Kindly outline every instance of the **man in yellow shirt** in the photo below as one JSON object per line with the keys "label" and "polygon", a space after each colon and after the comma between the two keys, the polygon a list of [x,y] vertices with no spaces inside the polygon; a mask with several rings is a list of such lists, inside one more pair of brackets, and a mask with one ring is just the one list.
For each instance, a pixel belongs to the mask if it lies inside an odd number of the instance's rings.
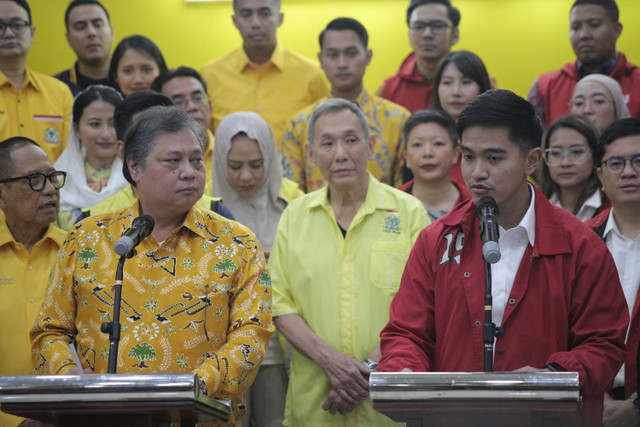
{"label": "man in yellow shirt", "polygon": [[0,140],[15,136],[23,136],[34,140],[44,149],[53,163],[66,147],[68,136],[73,100],[70,90],[65,84],[54,78],[26,68],[27,55],[32,44],[35,30],[31,23],[31,15],[30,8],[26,0],[1,0],[0,5],[0,77]]}
{"label": "man in yellow shirt", "polygon": [[[4,214],[0,222],[0,323],[6,332],[0,340],[0,376],[30,375],[32,368],[28,357],[30,349],[29,331],[35,320],[46,290],[46,283],[58,252],[67,234],[51,224],[58,215],[59,201],[59,189],[64,183],[64,175],[56,171],[45,152],[32,140],[22,137],[13,137],[0,143],[0,208]],[[18,425],[21,419],[0,412],[0,426]]]}
{"label": "man in yellow shirt", "polygon": [[284,47],[277,42],[276,31],[283,21],[284,15],[280,10],[280,0],[233,0],[234,15],[232,16],[234,24],[243,38],[243,46],[224,56],[209,62],[202,67],[201,74],[207,83],[212,110],[212,119],[211,130],[215,132],[218,123],[228,114],[239,111],[251,111],[260,114],[270,126],[277,143],[281,141],[286,119],[300,109],[327,94],[329,87],[317,63]]}
{"label": "man in yellow shirt", "polygon": [[[183,111],[173,107],[153,107],[141,114],[127,133],[124,143],[125,176],[136,189],[138,200],[132,206],[85,220],[70,231],[53,268],[44,302],[31,333],[33,342],[32,362],[37,372],[43,374],[81,373],[86,370],[104,374],[108,369],[109,335],[101,332],[98,325],[112,316],[114,296],[112,286],[118,260],[113,244],[141,213],[152,216],[155,223],[152,233],[137,246],[137,254],[124,265],[125,286],[122,291],[122,330],[119,346],[117,371],[121,373],[162,373],[193,372],[199,376],[201,390],[214,399],[231,399],[233,415],[226,425],[234,425],[244,411],[244,393],[255,377],[274,329],[271,319],[271,283],[260,244],[253,233],[245,227],[195,205],[204,190],[203,140],[200,126]],[[71,339],[77,347],[82,367],[75,364],[68,343]]]}
{"label": "man in yellow shirt", "polygon": [[373,153],[375,138],[368,132],[367,119],[355,104],[341,99],[330,99],[318,106],[310,120],[310,155],[329,185],[294,201],[283,211],[269,261],[269,267],[273,280],[274,303],[273,312],[275,325],[295,349],[292,355],[284,425],[290,426],[304,425],[369,426],[392,425],[392,421],[374,410],[368,397],[368,375],[379,359],[379,333],[387,323],[390,303],[398,288],[405,263],[418,234],[428,223],[426,212],[418,199],[379,182],[366,170],[367,160]]}
{"label": "man in yellow shirt", "polygon": [[207,177],[206,182],[209,183],[212,178],[212,156],[214,141],[214,137],[210,129],[211,115],[211,105],[208,98],[207,90],[207,86],[201,75],[195,69],[181,65],[180,67],[161,73],[154,81],[151,87],[152,90],[163,94],[171,100],[174,106],[185,111],[206,130],[205,141],[205,150],[204,161],[207,171]]}
{"label": "man in yellow shirt", "polygon": [[373,157],[369,159],[367,168],[377,180],[386,184],[398,186],[403,183],[401,173],[405,145],[402,130],[404,123],[410,114],[405,108],[392,102],[368,93],[363,84],[364,73],[372,58],[372,52],[368,47],[368,34],[362,23],[350,18],[337,18],[329,23],[320,35],[320,51],[318,55],[323,70],[331,83],[331,91],[328,97],[323,98],[306,107],[288,120],[282,142],[283,166],[286,177],[298,183],[304,191],[309,192],[323,186],[325,181],[319,169],[312,164],[309,152],[305,150],[308,122],[316,106],[328,98],[341,98],[355,103],[367,117],[370,130],[376,140]]}

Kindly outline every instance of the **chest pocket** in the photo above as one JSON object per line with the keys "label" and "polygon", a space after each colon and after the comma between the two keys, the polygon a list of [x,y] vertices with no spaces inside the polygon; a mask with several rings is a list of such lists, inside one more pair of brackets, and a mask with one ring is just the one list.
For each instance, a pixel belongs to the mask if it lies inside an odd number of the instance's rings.
{"label": "chest pocket", "polygon": [[403,271],[411,249],[411,245],[407,242],[401,242],[375,241],[372,243],[370,264],[370,279],[374,286],[381,289],[398,290]]}
{"label": "chest pocket", "polygon": [[64,126],[63,118],[60,116],[44,116],[34,115],[33,120],[33,127],[35,140],[42,146],[46,146],[45,151],[56,154],[56,157],[62,153],[61,144],[66,136],[63,128]]}

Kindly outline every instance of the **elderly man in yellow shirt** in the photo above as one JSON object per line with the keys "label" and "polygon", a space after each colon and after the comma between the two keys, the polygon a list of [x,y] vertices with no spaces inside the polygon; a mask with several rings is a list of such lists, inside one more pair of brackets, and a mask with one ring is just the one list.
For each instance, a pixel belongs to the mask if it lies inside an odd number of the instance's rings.
{"label": "elderly man in yellow shirt", "polygon": [[[0,207],[4,214],[0,221],[0,323],[6,332],[0,340],[0,376],[30,375],[32,369],[29,357],[30,348],[29,331],[35,320],[46,290],[47,281],[58,251],[64,240],[66,233],[52,225],[58,214],[59,202],[59,190],[64,183],[64,172],[56,172],[46,153],[32,140],[22,137],[12,137],[0,143]],[[0,426],[17,425],[22,419],[2,413],[0,417]]]}
{"label": "elderly man in yellow shirt", "polygon": [[[85,370],[104,374],[108,368],[109,336],[97,328],[113,311],[113,283],[118,259],[113,244],[141,213],[150,215],[156,223],[151,234],[138,245],[136,255],[124,265],[124,284],[122,294],[122,328],[117,369],[120,373],[196,372],[207,394],[216,399],[231,399],[233,415],[226,425],[234,425],[244,410],[244,393],[255,377],[274,329],[271,319],[271,283],[260,244],[252,232],[243,226],[195,205],[203,194],[205,177],[201,128],[187,113],[174,107],[153,107],[141,114],[126,134],[124,144],[125,176],[136,189],[139,200],[131,206],[112,213],[85,219],[70,231],[53,268],[46,296],[31,334],[33,342],[32,362],[37,372],[43,374],[79,373]],[[82,366],[77,367],[68,345],[70,340],[77,346]]]}
{"label": "elderly man in yellow shirt", "polygon": [[374,410],[368,397],[368,375],[379,359],[379,333],[388,321],[390,303],[398,288],[405,263],[418,234],[428,223],[426,212],[418,199],[379,182],[366,169],[367,160],[373,153],[375,138],[369,133],[366,118],[354,103],[340,99],[330,99],[319,105],[311,116],[309,137],[310,155],[327,181],[327,186],[291,202],[282,215],[269,261],[274,293],[274,321],[278,329],[295,348],[292,355],[284,425],[290,426],[302,425],[369,426],[393,425],[392,421]]}
{"label": "elderly man in yellow shirt", "polygon": [[32,25],[30,8],[26,0],[14,0],[10,1],[0,1],[0,37],[3,41],[0,45],[0,140],[15,136],[23,136],[34,140],[44,149],[53,163],[65,149],[69,132],[73,100],[71,93],[67,85],[52,77],[31,70],[26,67],[26,59],[34,38],[35,29]]}
{"label": "elderly man in yellow shirt", "polygon": [[405,145],[402,130],[404,123],[410,114],[405,108],[392,102],[368,93],[363,84],[364,73],[372,57],[372,52],[368,47],[368,32],[361,23],[351,18],[337,18],[329,23],[319,36],[321,50],[318,55],[322,67],[331,84],[331,91],[328,97],[323,98],[306,107],[288,120],[282,142],[283,166],[286,177],[298,183],[305,192],[310,192],[324,185],[325,181],[318,167],[314,166],[309,154],[305,149],[308,122],[316,106],[328,98],[343,98],[357,105],[367,118],[369,127],[376,140],[373,157],[368,162],[367,169],[380,182],[395,186],[402,184],[402,173],[403,157]]}
{"label": "elderly man in yellow shirt", "polygon": [[256,112],[264,118],[272,130],[277,144],[281,142],[286,119],[305,106],[326,95],[329,89],[327,82],[317,63],[282,46],[277,40],[276,31],[283,21],[284,15],[280,10],[280,0],[233,0],[234,15],[233,22],[243,39],[243,46],[224,56],[211,61],[203,66],[201,73],[207,83],[212,110],[212,119],[211,130],[214,131],[222,119],[233,112],[244,111]]}

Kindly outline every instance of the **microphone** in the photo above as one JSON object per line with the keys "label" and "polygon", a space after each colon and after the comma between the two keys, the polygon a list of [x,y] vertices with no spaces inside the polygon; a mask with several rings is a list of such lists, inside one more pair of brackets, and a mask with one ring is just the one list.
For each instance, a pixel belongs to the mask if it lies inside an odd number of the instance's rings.
{"label": "microphone", "polygon": [[499,229],[496,219],[499,214],[498,206],[494,198],[487,196],[482,198],[481,198],[477,206],[477,214],[481,221],[480,228],[481,236],[483,244],[483,256],[486,262],[491,264],[496,263],[500,260],[501,256],[498,240],[499,236]]}
{"label": "microphone", "polygon": [[150,215],[146,214],[134,219],[131,226],[117,241],[114,246],[115,252],[121,256],[125,256],[151,233],[154,227],[154,220]]}

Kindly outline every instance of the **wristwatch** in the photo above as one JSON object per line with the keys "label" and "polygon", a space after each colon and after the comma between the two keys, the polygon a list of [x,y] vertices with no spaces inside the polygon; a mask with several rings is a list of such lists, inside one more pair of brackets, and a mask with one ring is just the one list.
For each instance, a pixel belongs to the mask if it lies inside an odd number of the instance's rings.
{"label": "wristwatch", "polygon": [[368,358],[363,361],[363,364],[373,371],[377,371],[379,364],[378,362],[374,362]]}

